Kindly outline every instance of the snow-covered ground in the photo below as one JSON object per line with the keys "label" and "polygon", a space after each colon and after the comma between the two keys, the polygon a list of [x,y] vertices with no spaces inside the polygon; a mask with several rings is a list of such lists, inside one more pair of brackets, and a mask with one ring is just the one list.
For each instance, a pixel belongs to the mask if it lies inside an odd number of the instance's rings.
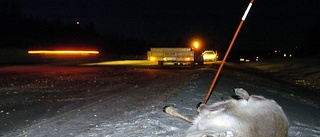
{"label": "snow-covered ground", "polygon": [[[308,88],[312,90],[319,91],[320,91],[320,62],[319,58],[315,57],[313,58],[282,58],[270,59],[265,61],[259,62],[255,62],[242,64],[242,66],[248,67],[260,70],[266,73],[268,73],[281,78],[282,80],[297,84]],[[320,95],[320,92],[317,94]]]}
{"label": "snow-covered ground", "polygon": [[[125,137],[176,137],[183,136],[185,132],[192,124],[168,115],[162,112],[162,108],[167,105],[175,106],[180,109],[183,113],[196,116],[196,105],[203,100],[215,74],[217,67],[210,67],[200,68],[187,74],[190,70],[175,71],[175,74],[168,73],[167,79],[161,79],[154,81],[148,86],[144,86],[136,83],[134,87],[113,95],[101,97],[85,106],[63,113],[51,118],[40,121],[11,133],[4,136],[67,136],[88,137],[86,136]],[[305,90],[294,85],[286,84],[286,82],[279,82],[278,78],[267,77],[262,73],[257,73],[250,71],[243,71],[245,67],[258,68],[262,70],[272,72],[281,70],[282,75],[287,74],[295,74],[286,71],[292,70],[296,71],[296,69],[286,69],[290,67],[302,67],[300,66],[295,66],[289,63],[285,66],[281,63],[269,66],[263,63],[247,64],[229,64],[228,67],[224,68],[211,96],[208,104],[228,99],[231,94],[232,88],[237,87],[242,87],[247,90],[250,94],[256,94],[261,95],[267,98],[273,99],[280,104],[287,115],[290,122],[289,137],[313,137],[320,136],[320,112],[318,96],[312,91]],[[303,69],[299,69],[299,73],[306,78],[305,74],[315,73],[317,77],[319,76],[319,69],[311,64],[309,68]],[[315,82],[320,80],[316,77]]]}

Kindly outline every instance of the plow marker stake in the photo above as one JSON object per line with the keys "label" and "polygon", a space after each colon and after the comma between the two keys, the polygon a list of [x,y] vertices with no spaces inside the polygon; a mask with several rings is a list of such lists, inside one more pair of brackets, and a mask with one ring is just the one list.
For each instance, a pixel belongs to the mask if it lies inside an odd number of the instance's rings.
{"label": "plow marker stake", "polygon": [[241,21],[235,33],[233,38],[225,55],[222,62],[221,63],[217,72],[212,83],[204,100],[204,104],[206,104],[209,99],[212,92],[214,86],[221,71],[223,66],[230,51],[239,32],[247,15],[249,12],[252,5],[254,1],[255,0],[251,0],[242,18],[241,17]]}

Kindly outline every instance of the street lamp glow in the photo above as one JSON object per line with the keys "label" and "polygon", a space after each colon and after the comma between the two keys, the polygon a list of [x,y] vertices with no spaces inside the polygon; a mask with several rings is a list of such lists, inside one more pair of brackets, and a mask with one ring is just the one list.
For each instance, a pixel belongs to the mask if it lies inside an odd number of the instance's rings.
{"label": "street lamp glow", "polygon": [[199,52],[205,47],[202,47],[206,44],[204,44],[204,40],[200,37],[196,36],[196,37],[191,38],[189,42],[188,43],[189,47],[193,49],[192,50]]}
{"label": "street lamp glow", "polygon": [[197,40],[192,43],[194,44],[192,44],[195,49],[198,49],[200,46],[200,42]]}

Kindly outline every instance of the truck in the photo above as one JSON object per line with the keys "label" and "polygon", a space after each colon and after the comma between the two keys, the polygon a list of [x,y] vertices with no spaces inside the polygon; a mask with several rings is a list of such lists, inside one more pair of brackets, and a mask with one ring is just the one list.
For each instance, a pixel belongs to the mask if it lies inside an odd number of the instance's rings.
{"label": "truck", "polygon": [[147,52],[147,56],[149,61],[158,61],[158,65],[161,67],[163,66],[164,62],[171,62],[175,64],[175,65],[180,64],[187,64],[194,65],[199,64],[199,65],[203,64],[203,61],[201,55],[198,55],[197,52],[193,51],[191,48],[187,48],[181,47],[179,48],[150,48],[150,51]]}

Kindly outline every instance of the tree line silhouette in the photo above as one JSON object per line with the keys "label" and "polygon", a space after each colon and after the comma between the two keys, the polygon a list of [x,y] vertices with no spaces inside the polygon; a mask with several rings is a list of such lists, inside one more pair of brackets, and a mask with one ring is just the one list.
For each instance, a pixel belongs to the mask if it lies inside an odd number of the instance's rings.
{"label": "tree line silhouette", "polygon": [[0,44],[1,48],[10,49],[44,49],[67,48],[74,48],[78,49],[85,48],[97,49],[108,54],[145,54],[148,49],[155,45],[145,40],[130,38],[121,35],[111,34],[106,33],[102,34],[97,33],[94,26],[94,23],[89,23],[91,24],[85,26],[74,23],[72,24],[66,24],[62,23],[60,18],[49,21],[43,18],[28,16],[22,14],[19,3],[16,1],[2,1],[0,4]]}
{"label": "tree line silhouette", "polygon": [[[8,49],[12,48],[23,49],[48,49],[67,46],[67,47],[78,48],[82,48],[93,47],[103,52],[115,54],[144,54],[148,51],[150,47],[158,47],[160,46],[145,40],[134,38],[129,38],[122,35],[112,34],[106,32],[103,34],[99,34],[95,29],[93,22],[85,26],[75,24],[77,23],[69,24],[63,24],[60,18],[49,21],[44,18],[23,15],[18,1],[12,0],[0,1],[0,47]],[[320,40],[320,16],[313,26],[311,26],[303,44],[298,47],[298,53],[305,56],[310,55],[319,55],[320,47],[319,38]]]}

